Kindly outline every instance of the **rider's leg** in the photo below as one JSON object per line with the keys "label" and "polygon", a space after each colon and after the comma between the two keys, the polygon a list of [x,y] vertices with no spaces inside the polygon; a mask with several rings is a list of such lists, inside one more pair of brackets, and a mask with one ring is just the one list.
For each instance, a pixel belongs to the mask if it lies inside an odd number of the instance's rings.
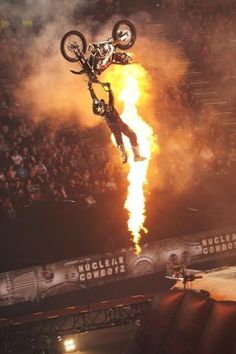
{"label": "rider's leg", "polygon": [[132,149],[134,156],[134,161],[142,161],[146,160],[146,158],[140,155],[139,146],[140,145],[132,145]]}
{"label": "rider's leg", "polygon": [[117,146],[121,156],[123,164],[124,163],[126,163],[128,159],[128,156],[124,146],[124,144],[119,145]]}
{"label": "rider's leg", "polygon": [[88,60],[88,62],[91,68],[91,70],[94,70],[95,64],[95,55],[93,54],[91,54]]}
{"label": "rider's leg", "polygon": [[139,151],[139,147],[136,133],[126,124],[121,120],[120,119],[119,123],[121,130],[121,132],[129,138],[134,156],[134,160],[137,161],[142,161],[146,159],[146,158],[141,156]]}
{"label": "rider's leg", "polygon": [[101,61],[101,59],[95,54],[91,54],[88,63],[89,61],[89,64],[91,68],[91,72],[96,75],[97,74],[101,74],[102,71],[100,67]]}
{"label": "rider's leg", "polygon": [[108,125],[110,129],[113,134],[116,141],[117,147],[121,156],[123,164],[124,163],[126,163],[128,159],[127,153],[124,146],[123,142],[122,135],[121,131],[118,125],[114,124],[108,124]]}

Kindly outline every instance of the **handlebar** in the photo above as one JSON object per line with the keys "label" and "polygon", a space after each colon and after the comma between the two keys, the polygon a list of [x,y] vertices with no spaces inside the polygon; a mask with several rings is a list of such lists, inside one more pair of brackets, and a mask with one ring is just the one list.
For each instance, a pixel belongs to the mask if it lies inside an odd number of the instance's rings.
{"label": "handlebar", "polygon": [[104,91],[109,92],[110,90],[110,83],[109,85],[106,83],[101,83],[102,87],[103,87]]}

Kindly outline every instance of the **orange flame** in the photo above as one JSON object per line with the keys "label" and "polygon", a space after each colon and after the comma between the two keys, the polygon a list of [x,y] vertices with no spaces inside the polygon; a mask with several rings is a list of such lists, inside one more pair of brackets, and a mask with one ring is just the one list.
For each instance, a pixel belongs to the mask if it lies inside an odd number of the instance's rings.
{"label": "orange flame", "polygon": [[146,217],[145,201],[145,192],[144,188],[147,183],[147,176],[148,168],[152,153],[155,148],[154,136],[152,128],[139,116],[137,108],[137,103],[144,98],[148,79],[147,73],[142,66],[135,64],[117,69],[113,69],[111,80],[112,86],[118,95],[119,100],[124,103],[124,109],[121,115],[122,120],[132,129],[134,130],[137,135],[141,155],[146,157],[146,161],[134,162],[132,150],[130,143],[124,135],[124,143],[129,156],[129,170],[127,179],[129,184],[127,198],[124,206],[128,211],[129,216],[128,223],[128,228],[133,237],[133,241],[135,245],[136,253],[140,253],[141,249],[140,244],[141,232],[148,233],[147,229],[144,225]]}

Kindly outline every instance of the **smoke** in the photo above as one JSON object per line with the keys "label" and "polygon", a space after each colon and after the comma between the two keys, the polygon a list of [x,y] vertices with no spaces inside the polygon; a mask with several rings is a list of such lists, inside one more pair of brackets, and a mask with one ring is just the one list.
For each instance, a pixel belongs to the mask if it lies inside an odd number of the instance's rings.
{"label": "smoke", "polygon": [[[22,13],[24,10],[26,15],[32,17],[38,14],[44,18],[44,27],[36,37],[33,37],[30,46],[27,50],[27,54],[23,68],[27,66],[30,68],[30,74],[25,77],[15,95],[19,101],[31,105],[35,111],[34,115],[38,117],[56,117],[57,121],[67,120],[72,118],[78,121],[81,127],[86,127],[98,124],[100,120],[92,116],[91,104],[91,100],[87,90],[86,78],[85,75],[80,76],[71,74],[69,69],[80,70],[78,63],[67,63],[60,53],[60,41],[64,33],[72,29],[76,29],[82,32],[88,41],[102,39],[110,37],[113,25],[120,17],[116,15],[110,19],[104,24],[99,26],[94,35],[94,26],[97,26],[87,17],[82,23],[74,24],[73,15],[76,9],[82,11],[90,5],[90,11],[96,5],[96,1],[76,1],[66,2],[66,7],[64,2],[52,1],[48,3],[42,0],[37,2],[34,7],[32,1],[26,0],[19,10],[14,9],[14,12]],[[138,37],[135,47],[130,50],[134,52],[135,62],[144,63],[147,70],[157,71],[157,74],[152,74],[157,81],[160,89],[160,82],[162,82],[162,89],[164,89],[163,85],[169,85],[169,81],[176,84],[185,69],[176,59],[175,49],[165,43],[156,45],[155,41],[149,33],[146,33],[146,27],[150,20],[150,16],[145,13],[138,13],[131,18],[137,27]],[[154,115],[150,104],[148,112],[150,116]],[[141,112],[146,110],[145,105],[142,105]],[[166,63],[168,55],[170,56],[168,66]],[[156,91],[154,92],[153,101],[155,102]]]}
{"label": "smoke", "polygon": [[[36,36],[32,34],[30,41],[21,39],[20,46],[23,42],[25,54],[18,68],[21,72],[16,74],[24,77],[14,94],[21,104],[32,108],[32,118],[37,117],[37,120],[50,118],[54,119],[55,124],[66,121],[75,121],[79,124],[81,129],[95,126],[102,120],[92,114],[91,99],[87,89],[86,75],[81,76],[70,73],[69,69],[80,70],[78,63],[69,63],[62,56],[60,52],[60,42],[62,37],[67,31],[75,29],[81,31],[85,36],[88,42],[92,40],[103,40],[111,36],[112,27],[116,21],[120,19],[120,15],[115,15],[106,22],[102,24],[92,21],[89,15],[96,6],[97,0],[75,0],[65,1],[59,0],[41,1],[26,0],[16,6],[12,6],[6,1],[1,2],[0,11],[27,18],[40,18],[44,25]],[[191,110],[183,105],[180,87],[188,68],[187,60],[181,54],[178,47],[165,38],[162,27],[152,23],[149,15],[140,11],[129,19],[135,23],[138,35],[135,46],[129,50],[133,55],[134,61],[141,64],[148,72],[147,84],[144,91],[145,96],[139,103],[139,113],[154,129],[160,148],[160,154],[154,156],[150,170],[149,182],[152,187],[165,188],[170,186],[178,193],[191,187],[195,179],[202,157],[196,158],[196,141],[204,146],[206,142],[206,137],[199,138],[199,130],[193,127],[194,117]],[[74,16],[75,12],[87,13],[82,22],[76,23]],[[205,120],[202,129],[207,129],[209,122]],[[104,95],[99,87],[97,95]],[[106,74],[101,75],[101,81],[105,80]],[[117,108],[120,112],[122,107],[118,102]],[[113,81],[112,86],[115,90],[115,85]]]}
{"label": "smoke", "polygon": [[60,19],[65,19],[73,21],[75,11],[77,10],[82,13],[89,9],[92,10],[98,1],[99,0],[72,0],[68,1],[60,0],[27,0],[17,1],[1,0],[0,7],[0,12],[8,16],[14,17],[18,16],[22,18],[36,18],[43,21],[44,24],[54,21],[60,23]]}
{"label": "smoke", "polygon": [[[229,21],[226,16],[223,16],[216,21],[213,26],[212,31],[212,36],[205,42],[209,52],[205,59],[206,62],[214,73],[216,73],[215,78],[217,86],[221,93],[221,95],[231,101],[232,106],[236,107],[236,87],[235,83],[236,75],[235,61],[236,47],[235,37],[236,33],[236,26],[234,18],[232,14],[233,20]],[[229,13],[228,16],[230,18]]]}
{"label": "smoke", "polygon": [[[68,65],[60,54],[59,46],[62,35],[62,31],[53,23],[49,23],[39,37],[36,38],[33,45],[31,56],[28,60],[31,67],[30,75],[25,78],[16,94],[18,99],[22,102],[31,104],[37,116],[46,117],[54,117],[61,122],[72,118],[77,120],[83,126],[93,126],[91,116],[91,102],[86,87],[85,78],[70,73],[69,69],[81,70],[77,65],[75,69],[73,65]],[[66,28],[65,24],[62,28]]]}
{"label": "smoke", "polygon": [[84,13],[89,7],[90,11],[95,6],[97,1],[93,0],[87,1],[83,0],[59,1],[55,0],[49,1],[44,0],[36,1],[26,0],[17,6],[13,6],[6,2],[1,3],[0,11],[11,15],[11,19],[17,16],[24,19],[31,19],[35,22],[44,23],[37,36],[28,28],[24,30],[29,32],[26,38],[22,37],[15,45],[19,47],[19,52],[23,51],[23,56],[19,60],[15,75],[23,79],[15,93],[15,97],[20,103],[29,107],[33,110],[33,114],[38,120],[49,117],[54,117],[56,121],[62,121],[70,119],[76,120],[83,126],[93,126],[99,121],[91,118],[91,105],[86,88],[85,77],[79,77],[70,73],[69,69],[79,70],[79,65],[71,65],[65,61],[60,53],[60,41],[64,33],[72,29],[78,29],[88,37],[88,29],[93,27],[89,25],[89,17],[78,26],[75,22],[74,16],[77,11]]}

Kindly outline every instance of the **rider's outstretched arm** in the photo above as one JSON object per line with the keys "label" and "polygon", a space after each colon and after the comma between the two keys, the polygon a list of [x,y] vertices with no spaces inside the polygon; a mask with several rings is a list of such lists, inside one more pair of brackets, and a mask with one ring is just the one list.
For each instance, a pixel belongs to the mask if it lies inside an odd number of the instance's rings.
{"label": "rider's outstretched arm", "polygon": [[90,81],[88,84],[88,89],[90,93],[92,99],[94,100],[98,100],[98,99],[92,86],[92,84]]}
{"label": "rider's outstretched arm", "polygon": [[110,83],[108,87],[109,91],[108,90],[109,94],[109,106],[112,106],[113,108],[114,104],[114,95],[110,85]]}

